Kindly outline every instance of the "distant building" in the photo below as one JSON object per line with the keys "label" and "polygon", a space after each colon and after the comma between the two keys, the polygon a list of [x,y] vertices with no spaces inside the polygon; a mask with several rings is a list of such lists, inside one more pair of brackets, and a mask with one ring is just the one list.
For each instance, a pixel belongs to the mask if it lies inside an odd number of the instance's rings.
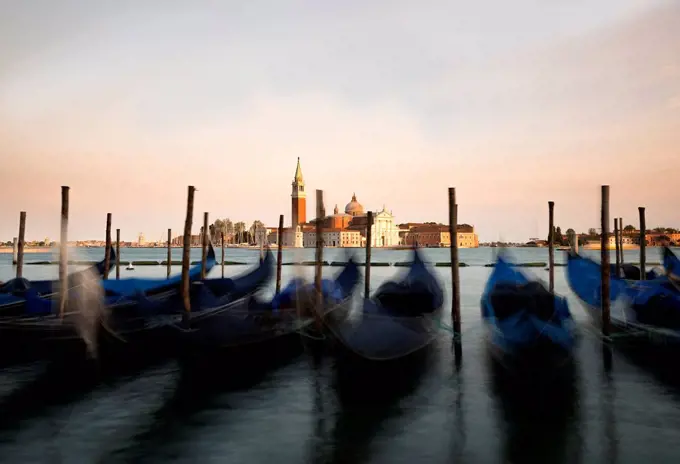
{"label": "distant building", "polygon": [[[405,240],[405,244],[411,246],[417,245],[423,247],[451,247],[451,239],[449,226],[438,224],[412,224],[408,232],[404,234]],[[475,248],[479,247],[478,235],[474,232],[474,228],[467,224],[457,225],[457,243],[459,248]]]}
{"label": "distant building", "polygon": [[[322,229],[322,239],[325,247],[362,247],[362,240],[361,233],[357,230],[351,230],[336,228]],[[316,230],[309,230],[304,232],[303,237],[303,247],[316,247],[317,241],[317,235]]]}
{"label": "distant building", "polygon": [[[322,237],[326,246],[351,247],[359,247],[364,245],[368,228],[368,218],[363,206],[358,201],[354,193],[351,200],[345,207],[344,212],[341,213],[336,205],[332,214],[319,219],[322,230]],[[282,241],[283,246],[302,247],[316,247],[316,232],[317,218],[306,223],[306,199],[305,184],[301,168],[300,159],[298,158],[296,169],[292,183],[291,202],[291,227],[284,230]],[[383,206],[382,210],[376,212],[371,226],[372,246],[377,247],[387,247],[401,245],[400,229],[395,225],[392,213]],[[278,231],[268,231],[267,236],[268,243],[278,243]]]}

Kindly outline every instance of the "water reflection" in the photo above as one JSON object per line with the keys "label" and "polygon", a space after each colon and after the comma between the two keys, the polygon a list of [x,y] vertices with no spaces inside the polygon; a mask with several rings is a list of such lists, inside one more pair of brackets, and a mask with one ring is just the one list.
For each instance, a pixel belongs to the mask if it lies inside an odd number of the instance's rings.
{"label": "water reflection", "polygon": [[456,389],[455,399],[453,403],[452,413],[453,423],[452,449],[450,454],[451,458],[451,462],[463,462],[464,456],[464,452],[467,440],[465,417],[464,398],[465,379],[463,374],[461,361],[463,357],[456,354],[457,347],[453,344],[452,349],[452,354],[454,357],[454,370],[452,382]]}
{"label": "water reflection", "polygon": [[578,370],[575,363],[571,363],[558,381],[539,378],[527,379],[520,379],[511,374],[487,353],[486,359],[491,385],[491,392],[499,412],[500,429],[505,431],[505,439],[502,448],[503,462],[512,463],[561,463],[569,463],[578,462],[580,445],[569,446],[573,434],[577,427],[579,413],[578,406]]}
{"label": "water reflection", "polygon": [[426,372],[438,361],[437,350],[433,345],[396,362],[361,362],[354,357],[347,359],[342,356],[335,358],[332,367],[332,382],[337,401],[337,407],[334,426],[329,438],[328,456],[319,456],[315,462],[334,463],[351,463],[371,462],[375,457],[374,441],[378,435],[385,435],[387,424],[411,411],[402,404],[402,399],[414,393]]}
{"label": "water reflection", "polygon": [[616,393],[611,370],[605,367],[602,372],[601,378],[602,380],[601,385],[602,389],[601,394],[601,399],[602,417],[604,425],[604,441],[605,445],[603,462],[614,464],[618,461],[618,442],[616,426],[616,416],[614,408]]}
{"label": "water reflection", "polygon": [[152,459],[161,462],[171,459],[176,459],[182,445],[190,442],[191,436],[203,433],[214,425],[213,421],[219,420],[220,430],[230,422],[226,415],[229,411],[238,407],[230,395],[234,393],[257,389],[258,385],[266,381],[273,372],[291,362],[303,352],[303,347],[297,339],[297,344],[291,343],[288,350],[279,350],[264,357],[264,352],[251,351],[250,353],[223,352],[213,357],[196,358],[191,356],[182,358],[175,362],[176,367],[173,374],[176,378],[175,387],[158,409],[150,414],[148,419],[139,428],[124,447],[114,452],[112,457],[128,462],[142,459],[144,463]]}

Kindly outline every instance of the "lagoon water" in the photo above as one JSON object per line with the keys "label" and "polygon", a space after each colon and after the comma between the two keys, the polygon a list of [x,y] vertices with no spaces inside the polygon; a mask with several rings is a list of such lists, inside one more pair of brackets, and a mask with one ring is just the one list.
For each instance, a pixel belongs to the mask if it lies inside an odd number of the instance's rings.
{"label": "lagoon water", "polygon": [[[479,314],[479,299],[490,269],[483,265],[493,261],[494,248],[461,249],[460,261],[470,265],[460,269],[463,330],[463,363],[457,371],[451,355],[451,334],[443,328],[425,369],[408,390],[369,401],[341,402],[331,381],[332,363],[323,359],[321,366],[313,366],[305,354],[263,374],[261,378],[237,389],[188,386],[175,361],[169,360],[136,373],[101,382],[73,381],[58,375],[45,380],[45,366],[39,363],[0,370],[0,462],[113,463],[117,462],[278,463],[581,463],[680,463],[680,382],[646,367],[619,350],[614,351],[612,371],[604,372],[600,340],[564,279],[564,267],[556,267],[556,291],[567,296],[582,333],[577,352],[577,368],[571,392],[538,415],[507,394],[488,361]],[[47,255],[26,254],[26,278],[51,278],[57,276],[57,266],[28,264],[57,258]],[[257,262],[258,251],[228,248],[226,259],[248,264],[224,268],[227,275],[241,274]],[[163,249],[122,249],[121,264],[136,260],[164,260],[166,255]],[[510,249],[516,262],[548,262],[546,249]],[[133,272],[121,268],[122,277],[165,276],[165,266],[137,266]],[[373,260],[393,263],[409,260],[409,251],[373,250]],[[372,268],[372,289],[404,269],[392,266]],[[313,259],[313,250],[284,250],[284,262]],[[312,267],[283,266],[283,281],[301,274],[312,278]],[[103,249],[79,249],[72,252],[71,259],[99,260]],[[449,262],[449,249],[426,249],[425,258],[432,262]],[[0,255],[0,281],[14,276],[10,255]],[[325,261],[346,261],[346,249],[325,249]],[[435,271],[450,296],[450,268],[436,267]],[[215,367],[214,376],[239,376],[226,365]],[[547,281],[548,274],[542,267],[525,269]],[[648,262],[660,262],[658,249],[648,249]],[[626,262],[638,262],[638,251],[626,251]],[[326,276],[340,271],[338,267],[323,267]],[[556,251],[556,263],[564,263],[565,254]],[[200,250],[192,249],[192,260],[200,260]],[[175,248],[173,259],[180,259],[181,250]],[[218,265],[210,276],[221,274]],[[364,252],[355,250],[361,261]]]}

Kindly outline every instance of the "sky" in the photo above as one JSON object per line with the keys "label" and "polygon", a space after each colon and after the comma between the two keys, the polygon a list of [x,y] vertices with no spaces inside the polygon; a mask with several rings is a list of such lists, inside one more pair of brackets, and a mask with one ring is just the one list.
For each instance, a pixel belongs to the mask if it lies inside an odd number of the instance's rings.
{"label": "sky", "polygon": [[306,215],[315,214],[314,189],[323,189],[327,212],[350,201],[353,191],[366,209],[391,209],[397,222],[448,221],[447,187],[456,187],[460,222],[474,225],[481,241],[522,241],[547,235],[548,201],[555,201],[555,224],[580,231],[599,226],[601,185],[611,185],[611,217],[624,217],[624,223],[637,224],[638,206],[646,206],[648,226],[680,227],[677,188],[680,171],[680,2],[667,0],[477,1],[430,0],[361,2],[252,0],[240,2],[158,0],[102,2],[67,0],[0,0],[0,194],[0,241],[18,235],[19,211],[27,211],[27,240],[59,237],[60,185],[70,185],[69,239],[103,239],[108,211],[123,240],[135,240],[141,231],[149,241],[166,237],[168,227],[178,236],[183,228],[188,184],[197,187],[193,230],[198,231],[204,210],[217,217],[276,226],[281,213],[290,224],[290,194],[296,160],[300,157],[309,197]]}

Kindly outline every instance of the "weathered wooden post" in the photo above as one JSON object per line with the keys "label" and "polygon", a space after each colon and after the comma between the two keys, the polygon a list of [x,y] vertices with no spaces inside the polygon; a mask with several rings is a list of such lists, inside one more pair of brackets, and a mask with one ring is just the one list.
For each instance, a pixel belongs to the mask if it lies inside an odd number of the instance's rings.
{"label": "weathered wooden post", "polygon": [[19,232],[17,252],[17,258],[16,263],[17,267],[16,272],[16,277],[21,278],[23,274],[24,249],[25,243],[25,232],[26,212],[22,211],[20,214],[20,219]]}
{"label": "weathered wooden post", "polygon": [[462,343],[461,324],[459,283],[459,264],[457,232],[458,213],[456,199],[456,193],[455,188],[451,187],[448,189],[449,217],[450,251],[452,286],[452,301],[451,316],[453,325],[454,337],[454,351],[456,363],[459,363],[462,356]]}
{"label": "weathered wooden post", "polygon": [[224,278],[225,270],[225,244],[224,233],[222,230],[221,235],[221,277]]}
{"label": "weathered wooden post", "polygon": [[373,215],[373,211],[367,211],[367,229],[366,233],[365,260],[365,298],[370,298],[370,282],[371,260],[372,235]]}
{"label": "weathered wooden post", "polygon": [[170,228],[168,229],[167,250],[167,259],[166,266],[167,278],[169,279],[171,274],[172,258],[172,249],[171,245],[172,241],[172,232]]}
{"label": "weathered wooden post", "polygon": [[116,280],[120,280],[120,229],[116,229],[116,257],[115,261],[116,271]]}
{"label": "weathered wooden post", "polygon": [[554,225],[554,204],[553,200],[548,202],[549,210],[549,234],[548,238],[549,244],[548,243],[549,257],[549,290],[552,294],[554,291],[554,243],[555,239],[554,234],[555,230]]}
{"label": "weathered wooden post", "polygon": [[204,212],[203,230],[202,239],[202,253],[201,266],[202,264],[201,271],[201,279],[206,279],[207,256],[208,236],[209,238],[208,221],[209,219],[208,212]]}
{"label": "weathered wooden post", "polygon": [[646,230],[645,211],[645,207],[639,207],[640,235],[640,280],[646,280]]}
{"label": "weathered wooden post", "polygon": [[16,266],[18,259],[18,239],[17,237],[13,237],[13,251],[12,264]]}
{"label": "weathered wooden post", "polygon": [[609,237],[609,185],[603,185],[601,192],[601,295],[602,317],[602,333],[605,337],[609,337],[610,315],[610,259],[608,247]]}
{"label": "weathered wooden post", "polygon": [[69,203],[69,194],[70,188],[67,186],[61,186],[61,216],[60,239],[59,279],[60,281],[59,309],[60,318],[63,318],[67,299],[68,274],[67,269],[68,258],[67,253],[67,243],[68,239],[67,235],[68,227]]}
{"label": "weathered wooden post", "polygon": [[189,270],[190,262],[191,240],[191,234],[193,214],[195,186],[188,186],[187,210],[184,229],[183,244],[182,267],[181,279],[182,283],[182,294],[185,312],[184,315],[184,321],[187,322],[191,308],[190,301],[190,291]]}
{"label": "weathered wooden post", "polygon": [[107,280],[110,269],[110,254],[112,245],[111,242],[111,231],[112,213],[107,213],[106,226],[106,233],[105,252],[104,269],[104,273],[102,277],[103,280]]}
{"label": "weathered wooden post", "polygon": [[620,253],[620,246],[619,237],[620,229],[619,225],[618,218],[614,218],[614,228],[615,246],[616,262],[615,266],[617,278],[621,276]]}
{"label": "weathered wooden post", "polygon": [[620,264],[622,269],[624,265],[624,256],[623,237],[623,231],[624,227],[623,225],[623,221],[621,217],[619,217],[619,226],[620,254]]}
{"label": "weathered wooden post", "polygon": [[318,317],[321,313],[323,304],[322,283],[323,242],[322,231],[322,223],[325,216],[323,200],[323,191],[318,189],[316,191],[316,242],[315,273],[316,315],[317,329],[321,331],[321,319]]}
{"label": "weathered wooden post", "polygon": [[282,243],[283,239],[284,219],[284,215],[280,215],[277,236],[277,259],[276,282],[276,294],[280,294],[281,285],[282,263]]}

